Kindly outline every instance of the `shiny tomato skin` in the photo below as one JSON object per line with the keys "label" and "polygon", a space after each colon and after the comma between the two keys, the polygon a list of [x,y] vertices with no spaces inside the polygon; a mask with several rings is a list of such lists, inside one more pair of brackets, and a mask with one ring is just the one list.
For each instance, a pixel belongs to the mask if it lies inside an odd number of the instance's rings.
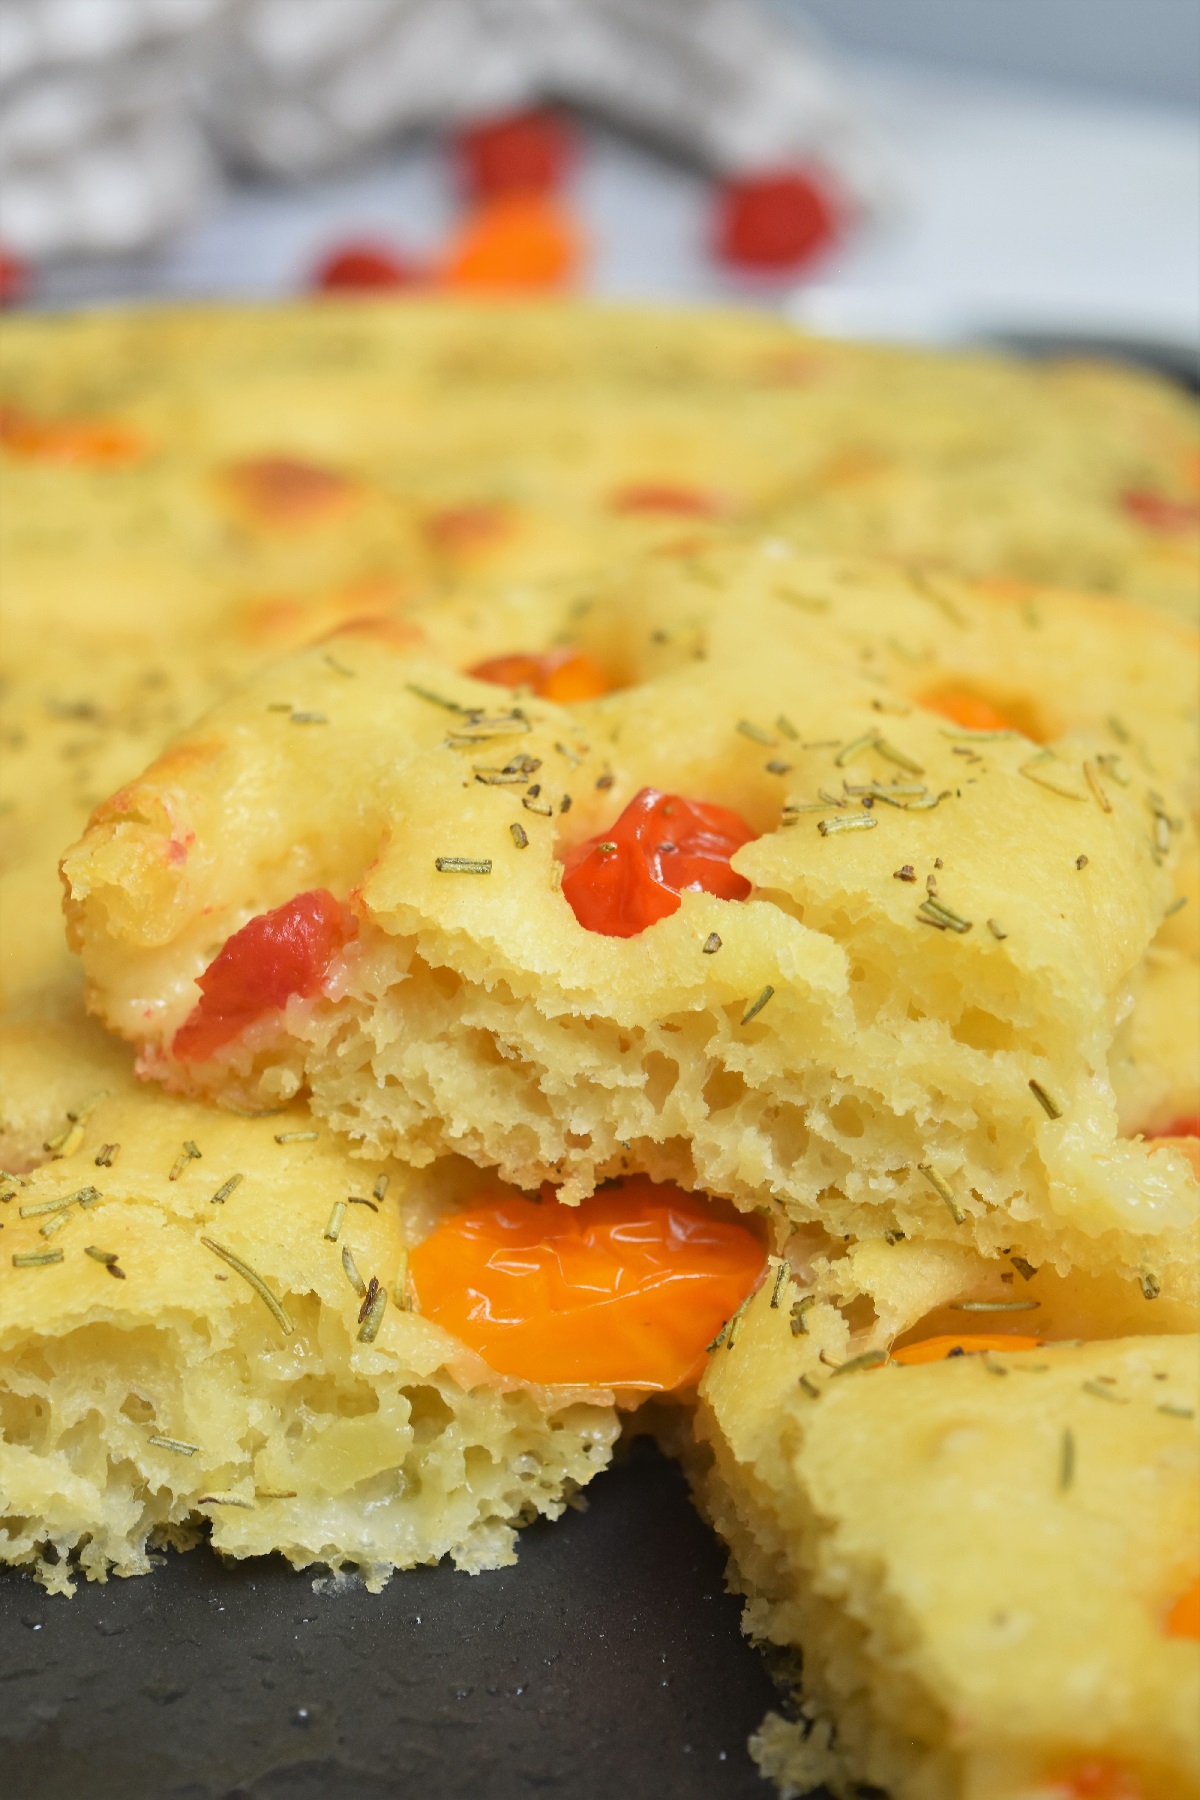
{"label": "shiny tomato skin", "polygon": [[679,908],[681,892],[695,888],[733,901],[749,897],[751,883],[731,869],[730,856],[757,835],[733,810],[645,787],[636,795],[607,833],[573,847],[565,856],[562,891],[580,924],[587,930],[616,937],[633,937]]}
{"label": "shiny tomato skin", "polygon": [[547,109],[530,109],[482,121],[462,131],[456,141],[456,151],[468,193],[475,201],[513,193],[548,193],[560,187],[574,159],[577,144],[572,128],[562,116]]}
{"label": "shiny tomato skin", "polygon": [[408,1267],[420,1310],[480,1354],[498,1373],[534,1382],[667,1391],[694,1382],[704,1367],[704,1350],[762,1277],[765,1248],[746,1226],[717,1219],[702,1198],[639,1176],[602,1189],[576,1207],[561,1205],[545,1187],[541,1203],[510,1191],[445,1219],[412,1253]]}
{"label": "shiny tomato skin", "polygon": [[180,1062],[204,1062],[266,1012],[283,1007],[292,996],[307,998],[318,992],[334,957],[354,934],[355,926],[349,914],[327,889],[316,889],[300,894],[277,908],[258,915],[231,935],[197,981],[202,997],[173,1038],[172,1053]]}
{"label": "shiny tomato skin", "polygon": [[475,678],[511,688],[526,689],[538,696],[564,704],[598,697],[609,691],[609,684],[603,671],[590,655],[584,652],[566,647],[543,654],[513,653],[488,659],[467,671]]}
{"label": "shiny tomato skin", "polygon": [[839,234],[839,217],[827,188],[815,174],[797,168],[728,179],[719,190],[716,247],[718,258],[732,266],[752,271],[786,273],[796,270],[833,244]]}

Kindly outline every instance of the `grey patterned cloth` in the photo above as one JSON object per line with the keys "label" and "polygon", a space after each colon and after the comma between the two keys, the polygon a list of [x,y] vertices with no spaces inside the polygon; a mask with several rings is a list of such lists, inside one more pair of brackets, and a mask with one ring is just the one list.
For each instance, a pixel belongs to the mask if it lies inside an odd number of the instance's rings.
{"label": "grey patterned cloth", "polygon": [[881,193],[883,157],[825,55],[800,26],[756,0],[5,0],[0,10],[0,242],[31,258],[134,249],[186,222],[212,195],[221,166],[298,179],[336,168],[404,133],[547,99],[581,107],[716,172],[813,160],[830,170],[852,202],[870,207]]}

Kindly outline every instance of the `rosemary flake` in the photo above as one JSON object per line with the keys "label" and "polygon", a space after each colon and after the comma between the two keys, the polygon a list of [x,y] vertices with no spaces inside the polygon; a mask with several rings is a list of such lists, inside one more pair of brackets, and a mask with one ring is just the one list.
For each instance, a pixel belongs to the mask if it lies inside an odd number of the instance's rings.
{"label": "rosemary flake", "polygon": [[995,918],[988,918],[986,922],[987,926],[993,937],[999,941],[1007,939],[1008,933]]}
{"label": "rosemary flake", "polygon": [[807,1294],[792,1304],[789,1320],[791,1333],[794,1337],[807,1334],[806,1312],[818,1302],[815,1294]]}
{"label": "rosemary flake", "polygon": [[737,732],[754,742],[767,747],[777,747],[778,739],[748,720],[743,719],[738,721],[735,728]]}
{"label": "rosemary flake", "polygon": [[950,1212],[956,1224],[960,1225],[964,1223],[967,1216],[950,1185],[940,1173],[930,1164],[920,1164],[917,1171],[925,1177],[928,1184],[943,1201]]}
{"label": "rosemary flake", "polygon": [[177,1180],[192,1160],[197,1160],[201,1158],[201,1152],[192,1140],[185,1141],[168,1174],[168,1180],[173,1182]]}
{"label": "rosemary flake", "polygon": [[838,752],[834,759],[835,766],[841,768],[847,766],[867,750],[878,747],[879,735],[875,730],[870,730],[844,745]]}
{"label": "rosemary flake", "polygon": [[1194,1409],[1169,1402],[1158,1404],[1155,1410],[1168,1416],[1191,1420],[1195,1415]]}
{"label": "rosemary flake", "polygon": [[880,1367],[888,1361],[887,1351],[873,1348],[834,1367],[831,1374],[831,1379],[843,1374]]}
{"label": "rosemary flake", "polygon": [[1074,1484],[1076,1465],[1076,1448],[1074,1435],[1070,1428],[1064,1428],[1061,1433],[1058,1464],[1057,1485],[1059,1492],[1066,1492]]}
{"label": "rosemary flake", "polygon": [[715,954],[721,947],[722,941],[718,933],[714,931],[709,934],[702,947],[702,953],[706,955]]}
{"label": "rosemary flake", "polygon": [[493,866],[491,858],[472,858],[456,856],[440,856],[435,859],[435,866],[438,872],[478,875],[490,875]]}
{"label": "rosemary flake", "polygon": [[378,1333],[387,1304],[387,1290],[372,1277],[371,1286],[375,1292],[368,1291],[368,1298],[359,1314],[360,1326],[357,1336],[357,1342],[370,1343],[374,1341]]}
{"label": "rosemary flake", "polygon": [[961,935],[970,931],[973,927],[972,922],[964,918],[931,893],[919,906],[917,910],[918,917],[921,921]]}
{"label": "rosemary flake", "polygon": [[[864,812],[857,814],[847,814],[818,820],[818,830],[823,837],[841,832],[871,829],[878,825],[878,820],[872,814]],[[809,807],[803,810],[814,810]]]}
{"label": "rosemary flake", "polygon": [[793,765],[778,759],[770,759],[764,766],[766,772],[779,776],[787,775],[792,772]]}
{"label": "rosemary flake", "polygon": [[13,1253],[11,1260],[13,1268],[44,1266],[61,1262],[65,1259],[63,1250],[59,1248],[34,1251]]}
{"label": "rosemary flake", "polygon": [[818,1398],[820,1394],[820,1389],[806,1373],[800,1376],[798,1382],[799,1387],[812,1399]]}
{"label": "rosemary flake", "polygon": [[880,735],[875,737],[874,747],[879,754],[915,777],[924,773],[924,767]]}
{"label": "rosemary flake", "polygon": [[232,1194],[245,1178],[242,1173],[234,1173],[211,1195],[211,1202],[223,1204]]}
{"label": "rosemary flake", "polygon": [[1031,1078],[1028,1083],[1029,1089],[1050,1120],[1056,1120],[1062,1118],[1062,1109],[1057,1102],[1037,1080]]}
{"label": "rosemary flake", "polygon": [[788,1263],[781,1259],[777,1267],[770,1302],[771,1309],[777,1309],[779,1304],[779,1297],[781,1289],[790,1272]]}
{"label": "rosemary flake", "polygon": [[798,741],[799,735],[795,727],[787,716],[781,713],[775,721],[775,726],[781,736],[791,741]]}
{"label": "rosemary flake", "polygon": [[230,1495],[213,1494],[199,1497],[195,1502],[196,1506],[210,1505],[231,1506],[249,1510],[254,1510],[254,1503],[240,1496]]}
{"label": "rosemary flake", "polygon": [[338,1238],[346,1213],[346,1201],[338,1200],[333,1205],[323,1235],[327,1241],[336,1242]]}
{"label": "rosemary flake", "polygon": [[113,1166],[120,1152],[120,1144],[116,1142],[102,1145],[98,1151],[94,1159],[95,1166],[109,1168]]}
{"label": "rosemary flake", "polygon": [[535,815],[546,817],[553,817],[553,806],[549,800],[541,798],[539,794],[522,796],[522,807]]}
{"label": "rosemary flake", "polygon": [[1054,779],[1057,769],[1051,767],[1056,761],[1051,751],[1045,751],[1019,766],[1019,774],[1061,797],[1077,801],[1083,801],[1087,796],[1074,787],[1065,785],[1066,771],[1061,779]]}
{"label": "rosemary flake", "polygon": [[1157,1275],[1146,1270],[1139,1277],[1139,1282],[1144,1298],[1148,1300],[1153,1300],[1159,1297],[1161,1292],[1161,1284]]}
{"label": "rosemary flake", "polygon": [[168,1436],[156,1434],[148,1438],[148,1444],[186,1456],[191,1456],[198,1452],[200,1447]]}
{"label": "rosemary flake", "polygon": [[512,821],[509,827],[512,838],[516,848],[522,849],[528,846],[529,840],[528,835],[523,826],[517,821]]}
{"label": "rosemary flake", "polygon": [[1102,811],[1110,814],[1113,810],[1112,803],[1100,782],[1096,764],[1090,760],[1085,760],[1083,764],[1083,772],[1089,788]]}
{"label": "rosemary flake", "polygon": [[1009,1261],[1017,1272],[1027,1281],[1033,1278],[1038,1272],[1037,1268],[1021,1255],[1009,1255]]}
{"label": "rosemary flake", "polygon": [[199,1241],[243,1277],[265,1303],[285,1336],[290,1336],[294,1328],[282,1304],[257,1272],[236,1254],[208,1236],[201,1236]]}
{"label": "rosemary flake", "polygon": [[281,1145],[299,1142],[314,1142],[319,1139],[320,1133],[317,1129],[291,1131],[275,1134],[275,1141]]}
{"label": "rosemary flake", "polygon": [[367,1293],[367,1285],[358,1269],[351,1248],[347,1245],[342,1248],[341,1257],[342,1265],[347,1278],[354,1291],[361,1297]]}
{"label": "rosemary flake", "polygon": [[774,995],[775,991],[773,985],[767,984],[753,1003],[745,1012],[740,1022],[743,1027],[756,1017],[765,1007]]}
{"label": "rosemary flake", "polygon": [[376,1179],[372,1188],[373,1197],[380,1203],[385,1201],[391,1177],[386,1173],[381,1173]]}
{"label": "rosemary flake", "polygon": [[1105,1400],[1114,1404],[1129,1404],[1128,1397],[1121,1396],[1111,1391],[1109,1387],[1096,1380],[1084,1380],[1081,1385],[1083,1391],[1091,1395]]}
{"label": "rosemary flake", "polygon": [[476,711],[415,683],[405,683],[406,689],[417,697],[453,713],[471,716]]}
{"label": "rosemary flake", "polygon": [[49,1238],[71,1223],[71,1215],[69,1211],[62,1211],[47,1220],[40,1228],[40,1234],[45,1238]]}

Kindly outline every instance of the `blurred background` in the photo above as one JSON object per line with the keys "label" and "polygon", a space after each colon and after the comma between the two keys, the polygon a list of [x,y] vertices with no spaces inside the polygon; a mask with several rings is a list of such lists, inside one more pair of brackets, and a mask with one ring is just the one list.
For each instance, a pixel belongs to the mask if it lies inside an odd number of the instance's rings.
{"label": "blurred background", "polygon": [[715,300],[781,307],[825,329],[897,337],[1133,342],[1172,359],[1195,357],[1200,317],[1200,0],[488,0],[6,0],[0,11],[0,288],[8,304],[58,306],[143,296],[278,296],[332,288],[573,289],[607,296]]}

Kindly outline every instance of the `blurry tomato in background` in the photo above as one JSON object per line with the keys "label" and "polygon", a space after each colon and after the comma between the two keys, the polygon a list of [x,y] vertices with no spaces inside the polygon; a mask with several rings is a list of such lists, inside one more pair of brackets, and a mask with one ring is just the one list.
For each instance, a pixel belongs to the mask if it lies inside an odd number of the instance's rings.
{"label": "blurry tomato in background", "polygon": [[455,152],[469,199],[479,201],[515,193],[549,193],[561,185],[577,156],[576,134],[566,118],[547,109],[531,109],[489,119],[463,130],[455,141]]}
{"label": "blurry tomato in background", "polygon": [[313,272],[311,287],[321,291],[362,291],[403,288],[420,284],[427,279],[427,270],[415,260],[389,246],[373,240],[351,240],[336,246],[323,257]]}
{"label": "blurry tomato in background", "polygon": [[820,177],[810,171],[785,170],[730,178],[718,189],[715,249],[720,260],[733,267],[757,272],[786,274],[799,268],[836,243],[842,225],[831,193]]}
{"label": "blurry tomato in background", "polygon": [[30,284],[30,271],[22,260],[0,246],[0,307],[14,305],[26,297]]}
{"label": "blurry tomato in background", "polygon": [[531,290],[559,288],[573,281],[583,262],[583,237],[570,213],[549,196],[513,193],[484,203],[469,214],[447,248],[439,276],[447,286],[499,290]]}

